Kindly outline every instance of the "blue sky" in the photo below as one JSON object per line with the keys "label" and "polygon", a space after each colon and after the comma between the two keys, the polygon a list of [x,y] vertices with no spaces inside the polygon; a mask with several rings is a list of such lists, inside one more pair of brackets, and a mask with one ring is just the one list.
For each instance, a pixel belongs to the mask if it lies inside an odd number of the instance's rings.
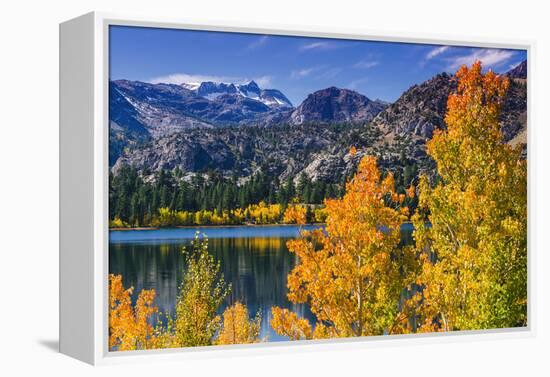
{"label": "blue sky", "polygon": [[526,58],[526,50],[488,49],[434,45],[278,36],[234,33],[112,26],[110,32],[110,78],[170,83],[213,81],[242,83],[253,79],[263,88],[273,88],[281,90],[296,106],[310,93],[331,86],[353,89],[373,99],[395,101],[406,89],[443,71],[454,73],[461,64],[470,64],[478,58],[487,67],[499,72],[505,72]]}

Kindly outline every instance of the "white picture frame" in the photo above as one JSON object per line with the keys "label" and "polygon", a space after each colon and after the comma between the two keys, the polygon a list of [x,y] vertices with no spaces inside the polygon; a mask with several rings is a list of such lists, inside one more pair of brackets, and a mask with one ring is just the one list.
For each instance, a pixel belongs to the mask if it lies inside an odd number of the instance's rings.
{"label": "white picture frame", "polygon": [[[230,346],[204,347],[143,351],[109,352],[108,347],[108,149],[108,59],[109,49],[108,30],[110,25],[142,26],[149,27],[333,38],[500,48],[518,48],[527,50],[527,59],[529,67],[528,84],[528,159],[532,157],[536,130],[531,123],[533,110],[531,104],[533,51],[535,46],[533,41],[470,39],[437,35],[403,34],[329,28],[317,28],[281,25],[257,25],[250,23],[246,25],[224,22],[214,24],[195,21],[139,17],[93,12],[60,24],[60,352],[94,365],[151,360],[256,355],[278,352],[301,352],[314,349],[343,349],[408,343],[417,344],[441,342],[471,341],[479,338],[496,339],[534,336],[536,332],[534,271],[535,255],[533,229],[533,186],[530,178],[528,185],[529,230],[528,239],[528,327],[522,328],[426,334],[380,336],[319,341],[301,341]],[[532,177],[533,164],[528,165],[528,175]]]}

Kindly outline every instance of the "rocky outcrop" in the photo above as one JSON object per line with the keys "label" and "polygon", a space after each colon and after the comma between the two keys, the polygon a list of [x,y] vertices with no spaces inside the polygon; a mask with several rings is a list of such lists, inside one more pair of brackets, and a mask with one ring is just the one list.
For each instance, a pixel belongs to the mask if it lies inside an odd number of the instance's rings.
{"label": "rocky outcrop", "polygon": [[190,172],[205,171],[208,169],[218,169],[224,171],[228,171],[232,170],[235,164],[235,155],[227,145],[217,138],[205,134],[203,138],[197,139],[192,137],[192,134],[174,134],[163,137],[140,148],[131,153],[119,158],[113,169],[115,174],[122,165],[130,165],[135,167],[141,171],[145,170],[156,171],[161,169],[172,170],[178,167],[185,172]]}
{"label": "rocky outcrop", "polygon": [[397,101],[389,106],[383,111],[373,120],[373,124],[380,128],[385,134],[404,135],[411,135],[426,139],[431,138],[435,129],[444,127],[444,115],[449,94],[456,89],[456,79],[452,76],[445,73],[442,73],[418,85],[414,85],[405,92],[401,96]]}
{"label": "rocky outcrop", "polygon": [[127,150],[118,160],[112,170],[116,173],[121,165],[131,165],[142,171],[147,170],[152,172],[161,169],[174,169],[178,167],[185,173],[199,173],[214,169],[227,176],[237,175],[246,178],[261,168],[283,181],[298,176],[303,172],[313,180],[321,179],[325,181],[338,182],[347,169],[347,165],[343,160],[351,144],[366,148],[372,147],[378,143],[379,134],[367,126],[360,124],[338,127],[320,127],[316,124],[304,124],[302,125],[282,125],[270,127],[240,126],[213,128],[200,128],[188,129],[152,140],[141,146]]}
{"label": "rocky outcrop", "polygon": [[[418,139],[421,144],[426,140],[431,138],[435,129],[445,129],[444,119],[447,106],[448,95],[457,90],[457,82],[454,76],[442,73],[418,85],[414,85],[409,89],[394,103],[376,117],[373,121],[373,125],[378,126],[390,141],[397,135],[402,137],[409,136]],[[526,128],[527,93],[525,81],[519,79],[511,79],[509,88],[503,105],[500,120],[505,143],[509,141]],[[508,74],[520,67],[519,66],[504,75],[511,77],[517,73]]]}
{"label": "rocky outcrop", "polygon": [[346,164],[343,157],[343,153],[330,154],[325,151],[324,152],[318,153],[311,156],[311,162],[301,171],[313,181],[334,181],[335,176],[342,175],[346,169]]}

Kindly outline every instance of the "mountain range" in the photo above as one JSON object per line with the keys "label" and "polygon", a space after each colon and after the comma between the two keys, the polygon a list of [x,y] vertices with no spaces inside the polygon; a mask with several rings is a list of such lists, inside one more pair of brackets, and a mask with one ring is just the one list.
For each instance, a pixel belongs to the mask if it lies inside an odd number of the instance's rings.
{"label": "mountain range", "polygon": [[[145,174],[160,169],[174,169],[178,167],[188,175],[214,169],[226,174],[237,174],[245,179],[261,167],[266,168],[281,179],[305,174],[314,180],[319,179],[335,181],[352,171],[357,160],[347,153],[351,144],[359,148],[360,154],[376,154],[381,165],[389,169],[404,169],[404,165],[414,165],[418,171],[433,169],[433,162],[425,155],[424,145],[436,129],[445,128],[444,119],[448,95],[456,89],[456,78],[452,75],[441,73],[408,89],[393,104],[373,100],[355,91],[343,88],[329,87],[310,94],[302,103],[295,107],[282,92],[276,89],[262,89],[253,81],[243,84],[210,82],[173,84],[154,84],[136,81],[118,80],[110,82],[110,165],[115,173],[123,165],[133,165]],[[506,73],[511,83],[501,114],[501,123],[505,142],[526,145],[527,65],[525,61]]]}
{"label": "mountain range", "polygon": [[234,95],[258,101],[270,107],[294,107],[288,98],[277,89],[261,89],[253,80],[245,84],[223,83],[218,83],[210,81],[198,83],[182,83],[181,86],[192,91],[199,96],[212,100],[213,100],[222,95]]}

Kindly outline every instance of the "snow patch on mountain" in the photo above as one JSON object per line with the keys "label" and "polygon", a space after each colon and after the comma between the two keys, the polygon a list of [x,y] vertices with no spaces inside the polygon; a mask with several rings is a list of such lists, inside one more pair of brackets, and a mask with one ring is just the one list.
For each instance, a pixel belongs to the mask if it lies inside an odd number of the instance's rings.
{"label": "snow patch on mountain", "polygon": [[210,100],[214,100],[218,97],[225,94],[236,95],[261,102],[269,107],[285,107],[292,108],[293,106],[289,99],[280,91],[276,89],[261,89],[256,82],[253,80],[245,84],[241,84],[217,82],[207,81],[199,83],[182,83],[181,86],[192,91],[199,96]]}

